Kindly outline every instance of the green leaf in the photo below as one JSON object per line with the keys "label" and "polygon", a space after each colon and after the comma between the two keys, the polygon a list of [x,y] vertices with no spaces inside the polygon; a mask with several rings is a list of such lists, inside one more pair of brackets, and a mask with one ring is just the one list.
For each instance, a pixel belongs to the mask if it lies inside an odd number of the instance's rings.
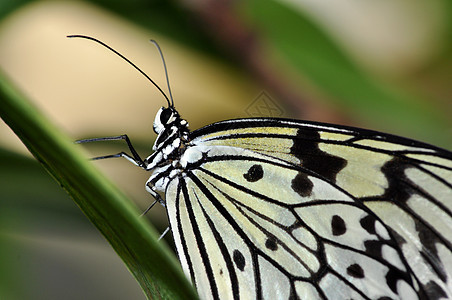
{"label": "green leaf", "polygon": [[30,151],[69,194],[84,213],[106,238],[140,284],[147,298],[172,299],[194,299],[196,295],[188,280],[184,276],[177,261],[165,244],[157,241],[157,235],[144,218],[139,218],[139,213],[133,205],[114,185],[104,178],[78,150],[75,144],[54,126],[34,107],[27,100],[0,71],[0,115],[5,122],[16,134]]}

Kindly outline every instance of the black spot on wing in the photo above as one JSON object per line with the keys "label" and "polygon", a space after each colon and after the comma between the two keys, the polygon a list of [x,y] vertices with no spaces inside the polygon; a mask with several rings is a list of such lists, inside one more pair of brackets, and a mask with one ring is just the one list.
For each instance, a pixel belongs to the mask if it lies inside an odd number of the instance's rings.
{"label": "black spot on wing", "polygon": [[261,165],[256,165],[258,164],[251,166],[247,173],[243,174],[244,178],[249,182],[255,182],[263,178],[263,169]]}
{"label": "black spot on wing", "polygon": [[367,215],[360,220],[360,223],[363,229],[367,231],[370,234],[376,234],[375,225],[375,217],[371,216],[372,215]]}
{"label": "black spot on wing", "polygon": [[375,257],[382,258],[382,251],[381,251],[383,244],[381,241],[375,240],[367,240],[365,241],[364,242],[364,246],[368,255]]}
{"label": "black spot on wing", "polygon": [[333,182],[335,182],[337,174],[346,166],[347,162],[342,158],[331,155],[319,149],[320,134],[316,131],[303,128],[300,128],[297,133],[296,137],[294,139],[294,143],[290,151],[294,156],[301,160],[301,166],[314,172]]}
{"label": "black spot on wing", "polygon": [[313,184],[312,182],[305,173],[303,173],[299,172],[293,180],[291,185],[292,189],[300,195],[300,196],[305,197],[309,196],[312,192]]}
{"label": "black spot on wing", "polygon": [[345,234],[347,229],[346,226],[345,222],[340,216],[336,215],[334,215],[331,220],[331,224],[332,234],[335,236],[339,236]]}
{"label": "black spot on wing", "polygon": [[402,280],[408,283],[408,285],[412,286],[411,282],[411,278],[405,273],[397,269],[392,267],[393,268],[390,268],[385,277],[387,286],[396,294],[397,294],[397,284],[399,280]]}
{"label": "black spot on wing", "polygon": [[240,271],[243,271],[246,264],[246,263],[245,259],[243,255],[240,251],[236,250],[234,250],[233,253],[233,259],[237,267]]}
{"label": "black spot on wing", "polygon": [[274,238],[268,238],[265,243],[266,248],[267,248],[273,251],[277,250],[278,246]]}
{"label": "black spot on wing", "polygon": [[410,166],[405,161],[398,157],[394,157],[394,158],[384,164],[381,169],[382,172],[385,176],[388,182],[388,186],[385,191],[384,195],[381,197],[384,199],[389,199],[394,202],[400,204],[405,204],[411,195],[415,193],[412,184],[405,174],[405,170]]}
{"label": "black spot on wing", "polygon": [[360,278],[358,279],[364,278],[364,271],[360,265],[356,264],[351,264],[347,269],[347,274],[355,278]]}

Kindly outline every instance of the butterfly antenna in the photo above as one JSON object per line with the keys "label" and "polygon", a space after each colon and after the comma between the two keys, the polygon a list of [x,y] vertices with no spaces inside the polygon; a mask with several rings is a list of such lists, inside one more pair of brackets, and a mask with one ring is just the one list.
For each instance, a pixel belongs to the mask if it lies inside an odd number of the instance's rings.
{"label": "butterfly antenna", "polygon": [[[82,38],[86,39],[91,40],[98,43],[111,51],[127,62],[139,72],[154,85],[165,98],[169,106],[173,106],[166,94],[163,91],[150,77],[139,68],[132,62],[123,55],[114,49],[103,42],[95,38],[89,36],[81,35],[69,35],[66,37],[71,38]],[[165,66],[165,70],[166,72],[166,68]],[[170,95],[171,97],[171,93],[170,91]],[[172,96],[171,99],[172,101]]]}
{"label": "butterfly antenna", "polygon": [[164,68],[167,84],[168,89],[170,98],[171,100],[171,107],[174,107],[174,103],[170,86],[169,82],[169,78],[168,74],[165,60],[162,52],[160,47],[156,41],[151,39],[150,42],[154,44],[158,50],[162,60]]}

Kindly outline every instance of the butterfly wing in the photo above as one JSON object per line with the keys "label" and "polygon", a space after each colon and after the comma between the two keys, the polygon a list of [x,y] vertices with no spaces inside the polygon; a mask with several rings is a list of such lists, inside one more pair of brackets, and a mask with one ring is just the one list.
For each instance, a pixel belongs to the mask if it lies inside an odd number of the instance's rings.
{"label": "butterfly wing", "polygon": [[447,151],[409,140],[365,130],[311,123],[273,119],[244,119],[216,123],[191,133],[190,151],[202,153],[203,160],[186,168],[185,172],[171,181],[166,192],[168,214],[179,257],[186,273],[194,280],[201,298],[246,299],[260,298],[273,299],[286,299],[297,296],[301,298],[377,298],[384,297],[414,299],[418,296],[436,298],[451,294],[452,172],[452,155]]}

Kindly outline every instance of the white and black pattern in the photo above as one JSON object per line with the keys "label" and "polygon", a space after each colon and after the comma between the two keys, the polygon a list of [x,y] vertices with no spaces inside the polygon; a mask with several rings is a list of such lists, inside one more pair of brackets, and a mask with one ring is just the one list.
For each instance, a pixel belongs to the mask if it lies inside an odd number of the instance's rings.
{"label": "white and black pattern", "polygon": [[121,153],[99,158],[124,157],[151,173],[145,187],[156,200],[166,207],[171,230],[183,270],[195,285],[201,299],[439,299],[452,298],[452,152],[411,140],[373,131],[342,126],[273,118],[230,120],[212,124],[191,133],[168,98],[168,107],[159,109],[154,122],[154,130],[158,135],[153,148],[154,153],[142,161],[126,136],[84,140],[88,141],[122,139],[127,142],[132,154]]}

